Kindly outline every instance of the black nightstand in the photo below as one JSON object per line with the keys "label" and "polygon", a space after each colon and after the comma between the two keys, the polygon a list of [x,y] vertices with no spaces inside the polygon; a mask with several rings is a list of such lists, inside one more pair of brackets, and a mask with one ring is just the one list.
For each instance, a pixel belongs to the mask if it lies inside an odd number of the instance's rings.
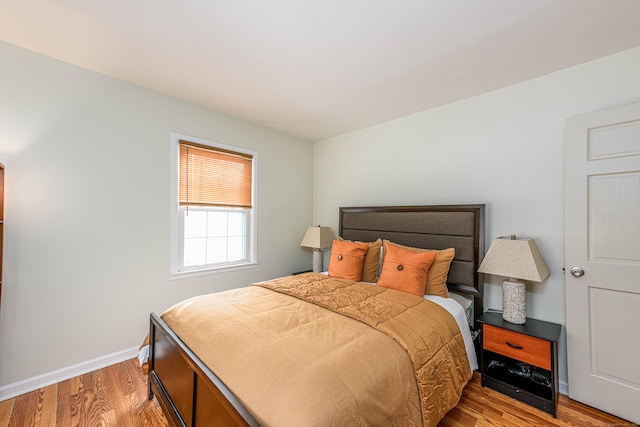
{"label": "black nightstand", "polygon": [[542,410],[556,417],[558,397],[558,342],[562,328],[558,324],[527,318],[526,324],[518,325],[503,321],[501,313],[486,312],[477,321],[482,324],[481,352],[482,385],[496,390]]}

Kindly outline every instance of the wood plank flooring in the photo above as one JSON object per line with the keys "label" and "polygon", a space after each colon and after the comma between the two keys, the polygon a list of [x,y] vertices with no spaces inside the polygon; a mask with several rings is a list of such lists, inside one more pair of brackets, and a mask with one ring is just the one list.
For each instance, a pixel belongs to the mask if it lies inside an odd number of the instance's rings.
{"label": "wood plank flooring", "polygon": [[[83,427],[87,426],[94,427],[165,427],[169,425],[156,400],[150,401],[146,400],[146,379],[137,364],[137,358],[67,380],[0,403],[0,427]],[[561,395],[557,420],[545,413],[497,392],[481,386],[480,376],[477,372],[465,389],[460,402],[440,423],[439,427],[538,426],[567,426],[594,427],[633,426],[634,424],[581,404]]]}
{"label": "wood plank flooring", "polygon": [[4,401],[0,402],[0,427],[95,427],[167,427],[168,423],[157,401],[147,401],[146,379],[138,365],[137,358],[126,361],[89,373]]}
{"label": "wood plank flooring", "polygon": [[481,376],[477,371],[473,378],[463,391],[463,395],[457,406],[450,411],[440,423],[438,427],[499,426],[526,427],[531,426],[553,426],[566,427],[570,426],[593,427],[636,426],[635,424],[580,403],[560,394],[557,419],[545,412],[532,407],[510,397],[488,388],[483,388],[481,384]]}

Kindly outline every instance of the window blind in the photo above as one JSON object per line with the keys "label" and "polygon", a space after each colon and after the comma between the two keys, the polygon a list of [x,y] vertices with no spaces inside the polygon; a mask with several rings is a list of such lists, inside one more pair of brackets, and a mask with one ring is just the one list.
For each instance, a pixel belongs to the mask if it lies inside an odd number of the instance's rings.
{"label": "window blind", "polygon": [[252,208],[252,155],[205,146],[180,139],[179,190],[179,205]]}

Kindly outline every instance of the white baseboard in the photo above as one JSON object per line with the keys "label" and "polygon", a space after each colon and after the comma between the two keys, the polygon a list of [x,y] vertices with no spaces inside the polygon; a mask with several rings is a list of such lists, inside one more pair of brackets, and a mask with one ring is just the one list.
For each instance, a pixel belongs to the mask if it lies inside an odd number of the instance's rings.
{"label": "white baseboard", "polygon": [[558,387],[559,385],[559,393],[562,394],[569,396],[568,395],[568,383],[563,381],[559,381]]}
{"label": "white baseboard", "polygon": [[103,356],[83,362],[64,368],[36,376],[0,387],[0,401],[12,398],[65,380],[133,358],[137,356],[138,347],[134,347]]}

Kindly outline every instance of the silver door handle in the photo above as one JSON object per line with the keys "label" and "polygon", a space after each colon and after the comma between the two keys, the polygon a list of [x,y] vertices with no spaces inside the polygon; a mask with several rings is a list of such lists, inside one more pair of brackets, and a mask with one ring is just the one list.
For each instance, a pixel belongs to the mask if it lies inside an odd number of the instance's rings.
{"label": "silver door handle", "polygon": [[572,267],[570,270],[570,272],[573,276],[578,277],[584,276],[585,272],[582,268],[578,267]]}

